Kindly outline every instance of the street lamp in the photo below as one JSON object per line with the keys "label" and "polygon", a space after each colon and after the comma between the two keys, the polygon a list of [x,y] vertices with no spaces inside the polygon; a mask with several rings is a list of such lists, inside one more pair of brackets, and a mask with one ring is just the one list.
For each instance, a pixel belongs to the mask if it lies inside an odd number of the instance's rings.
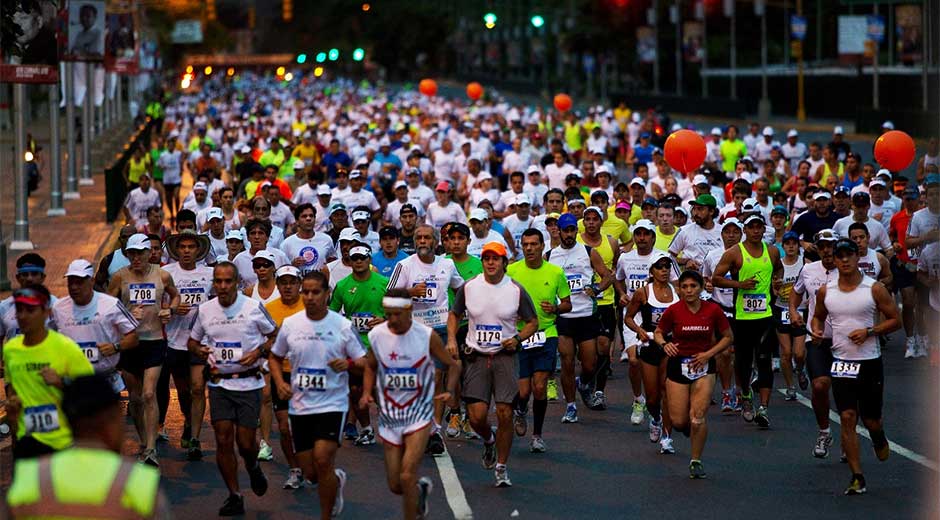
{"label": "street lamp", "polygon": [[535,14],[530,18],[530,22],[534,28],[540,28],[544,25],[545,21],[543,17],[541,15]]}

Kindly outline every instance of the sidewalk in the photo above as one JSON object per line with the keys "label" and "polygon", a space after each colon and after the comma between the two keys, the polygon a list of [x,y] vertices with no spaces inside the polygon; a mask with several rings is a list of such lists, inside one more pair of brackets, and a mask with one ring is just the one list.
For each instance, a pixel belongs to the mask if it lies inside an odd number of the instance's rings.
{"label": "sidewalk", "polygon": [[[42,179],[39,188],[29,197],[29,237],[34,246],[33,252],[40,254],[46,261],[46,284],[52,294],[61,297],[67,294],[65,275],[69,262],[78,258],[84,258],[97,265],[98,260],[108,252],[117,235],[118,226],[107,223],[105,215],[104,168],[108,166],[133,130],[130,120],[126,119],[106,130],[91,142],[91,163],[94,185],[79,187],[80,199],[64,200],[65,216],[50,217],[46,214],[50,204],[50,152],[49,125],[35,125],[29,130],[42,150],[40,154],[45,161],[41,170]],[[14,225],[13,168],[10,153],[3,153],[0,174],[0,213],[3,235],[8,244],[12,238]],[[4,494],[10,483],[12,468],[11,442],[9,437],[1,437],[0,442],[0,495]],[[28,251],[7,251],[7,272],[13,289],[17,285],[14,278],[16,258]],[[60,129],[63,192],[65,188],[66,169],[65,162],[65,126]],[[5,131],[0,134],[0,150],[12,150],[14,133]],[[3,403],[4,393],[0,385],[0,419],[4,417]],[[77,145],[79,176],[81,168],[81,144]],[[0,298],[8,297],[10,291],[0,293]]]}

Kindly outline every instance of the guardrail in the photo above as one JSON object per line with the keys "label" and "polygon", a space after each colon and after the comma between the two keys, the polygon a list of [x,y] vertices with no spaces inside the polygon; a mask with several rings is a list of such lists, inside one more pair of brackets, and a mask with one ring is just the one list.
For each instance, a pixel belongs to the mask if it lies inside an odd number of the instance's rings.
{"label": "guardrail", "polygon": [[149,148],[150,138],[155,122],[152,118],[147,117],[144,123],[139,125],[136,130],[128,139],[121,152],[117,153],[109,167],[105,168],[106,219],[110,223],[114,222],[119,216],[128,192],[128,187],[123,175],[124,170],[134,148],[141,143]]}

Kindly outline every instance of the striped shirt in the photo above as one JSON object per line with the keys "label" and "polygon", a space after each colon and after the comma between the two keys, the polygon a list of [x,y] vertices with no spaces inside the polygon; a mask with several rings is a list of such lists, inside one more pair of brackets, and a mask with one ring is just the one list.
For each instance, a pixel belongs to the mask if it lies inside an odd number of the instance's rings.
{"label": "striped shirt", "polygon": [[430,358],[430,337],[432,329],[414,320],[406,334],[396,334],[389,329],[387,323],[382,323],[369,332],[368,336],[378,365],[376,381],[380,424],[387,428],[399,428],[430,421],[433,415],[434,379],[434,364]]}

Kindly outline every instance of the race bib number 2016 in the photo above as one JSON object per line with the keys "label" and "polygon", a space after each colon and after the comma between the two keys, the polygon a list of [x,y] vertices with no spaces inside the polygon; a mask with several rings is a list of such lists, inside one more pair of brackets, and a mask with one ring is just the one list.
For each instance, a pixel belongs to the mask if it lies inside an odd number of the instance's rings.
{"label": "race bib number 2016", "polygon": [[385,371],[384,388],[389,390],[400,391],[414,391],[418,389],[418,385],[417,368],[387,368]]}

